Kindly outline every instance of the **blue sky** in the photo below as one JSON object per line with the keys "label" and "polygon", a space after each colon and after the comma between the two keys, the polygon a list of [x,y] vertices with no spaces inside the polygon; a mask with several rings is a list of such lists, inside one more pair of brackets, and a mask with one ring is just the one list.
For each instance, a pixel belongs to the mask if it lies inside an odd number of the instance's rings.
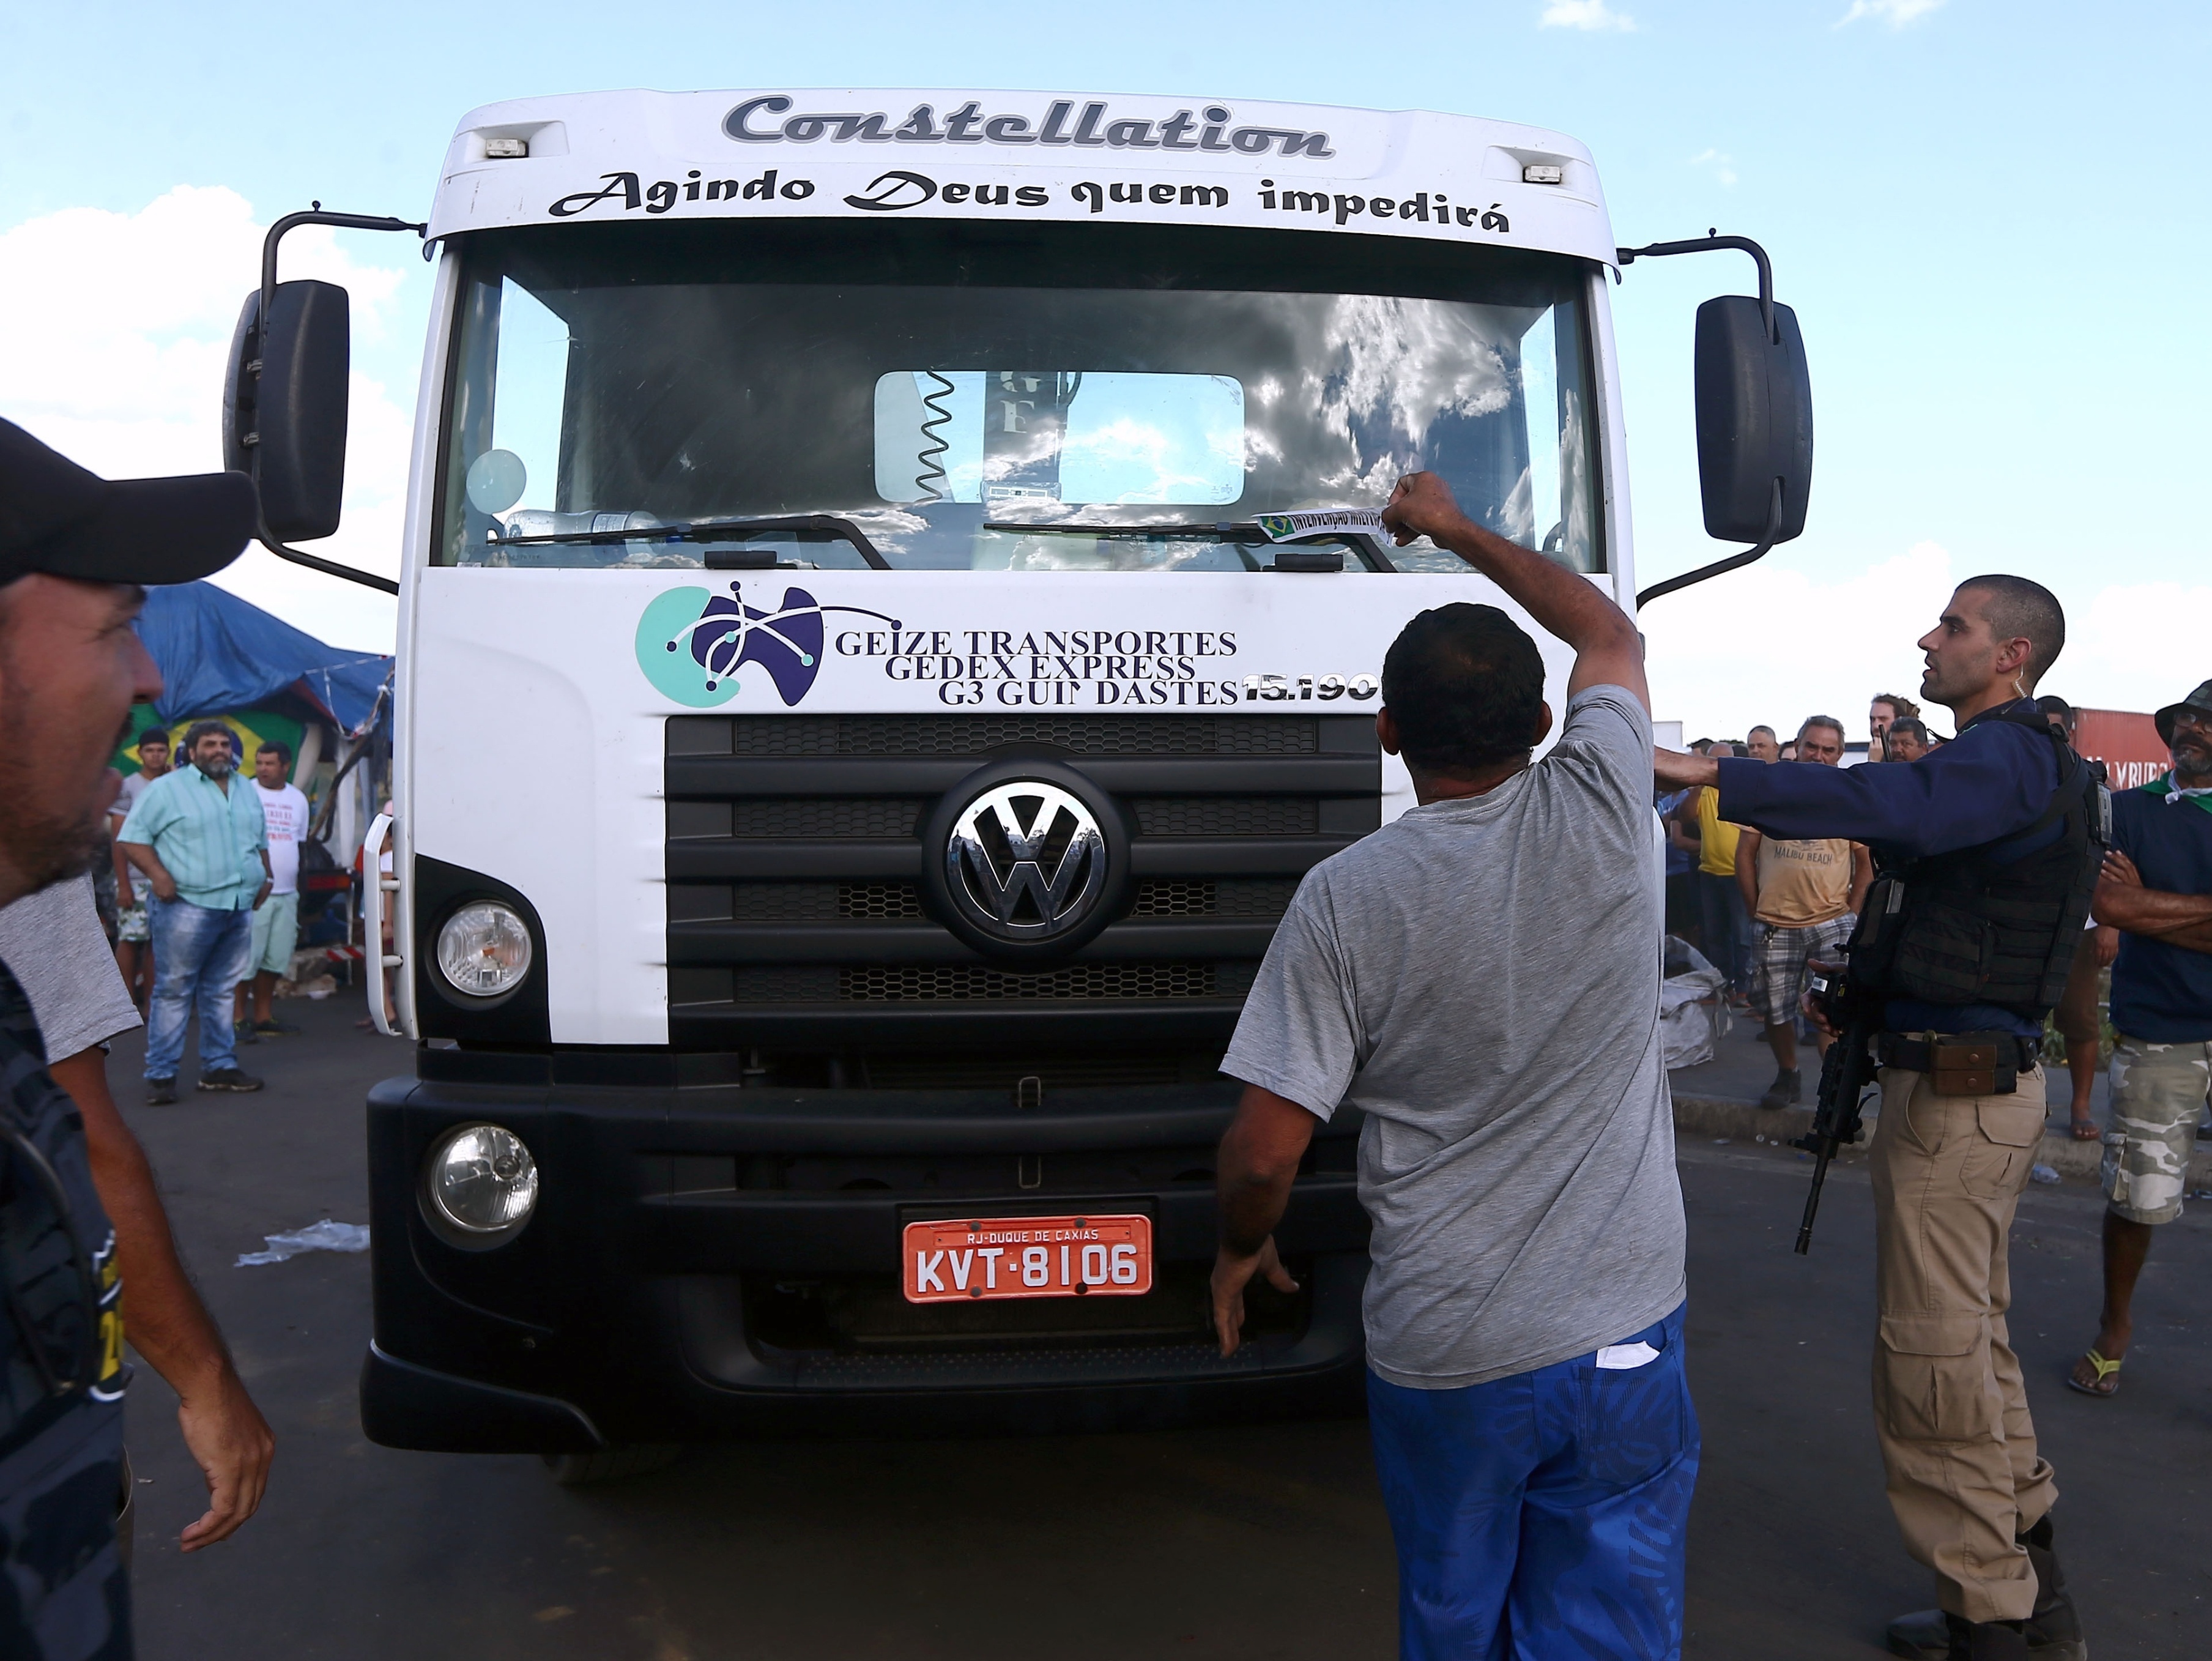
{"label": "blue sky", "polygon": [[[1553,125],[1592,146],[1624,243],[1698,234],[1709,224],[1759,237],[1775,256],[1779,295],[1800,312],[1814,374],[1820,452],[1808,533],[1756,571],[1656,603],[1647,616],[1659,710],[1716,732],[1831,708],[1857,724],[1874,681],[1910,691],[1931,600],[1972,571],[2010,569],[2051,584],[2068,606],[2076,641],[2050,685],[2087,704],[2145,709],[2212,674],[2203,512],[2207,323],[2192,279],[2207,261],[2201,106],[2212,12],[2172,3],[2083,7],[1971,0],[1511,0],[1507,3],[1011,5],[1006,3],[459,7],[401,3],[364,8],[100,5],[13,11],[0,36],[12,74],[0,116],[0,294],[15,298],[16,350],[0,348],[0,409],[111,472],[154,465],[213,429],[187,418],[246,287],[252,224],[314,198],[351,210],[422,215],[456,118],[499,97],[602,88],[931,84],[1173,92],[1455,111]],[[1698,526],[1688,381],[1692,310],[1706,295],[1748,287],[1748,262],[1722,256],[1637,265],[1616,293],[1642,582],[1713,557]],[[384,391],[379,472],[393,472],[419,362],[426,267],[397,240],[353,235],[323,259],[356,288],[357,370]],[[388,641],[388,608],[293,575],[264,557],[238,583],[263,603],[350,645]],[[360,539],[396,512],[397,478],[355,479],[365,502]],[[109,338],[155,292],[158,315]]]}

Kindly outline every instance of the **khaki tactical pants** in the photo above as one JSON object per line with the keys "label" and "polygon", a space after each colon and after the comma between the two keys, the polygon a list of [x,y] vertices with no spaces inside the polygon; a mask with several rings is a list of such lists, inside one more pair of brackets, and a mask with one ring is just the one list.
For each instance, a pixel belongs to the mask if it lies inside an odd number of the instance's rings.
{"label": "khaki tactical pants", "polygon": [[1941,1607],[1972,1622],[2027,1618],[2036,1597],[2034,1570],[2017,1536],[2049,1511],[2057,1495],[2051,1467],[2039,1457],[2019,1363],[2008,1343],[2008,1234],[2018,1198],[2028,1181],[2046,1110],[2039,1066],[2009,1096],[1939,1097],[1921,1074],[1888,1067],[1880,1072],[1883,1104],[1870,1149],[1875,1202],[1878,1330],[1874,1366],[1875,1415],[1893,1508],[1911,1555],[1936,1570]]}

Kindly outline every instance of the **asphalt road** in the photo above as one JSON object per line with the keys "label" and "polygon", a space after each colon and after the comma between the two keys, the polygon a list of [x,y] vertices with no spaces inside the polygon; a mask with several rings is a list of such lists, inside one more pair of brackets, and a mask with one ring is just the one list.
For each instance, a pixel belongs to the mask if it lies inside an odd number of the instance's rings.
{"label": "asphalt road", "polygon": [[[353,999],[284,1007],[310,1033],[243,1052],[271,1087],[246,1098],[188,1095],[174,1108],[137,1108],[138,1045],[119,1041],[110,1074],[161,1177],[184,1248],[279,1439],[265,1506],[234,1542],[186,1558],[174,1542],[204,1497],[174,1430],[173,1396],[143,1365],[131,1397],[131,1445],[141,1478],[136,1580],[141,1655],[149,1661],[330,1658],[639,1658],[642,1661],[984,1661],[1387,1657],[1394,1652],[1395,1570],[1361,1423],[1346,1421],[1081,1439],[774,1443],[695,1450],[672,1469],[605,1488],[559,1489],[533,1459],[396,1453],[362,1439],[353,1392],[369,1328],[367,1258],[318,1252],[270,1267],[233,1268],[267,1233],[328,1217],[366,1220],[361,1099],[371,1081],[408,1065],[402,1045],[355,1031]],[[1870,1201],[1863,1173],[1845,1167],[1832,1177],[1812,1258],[1790,1253],[1806,1167],[1778,1149],[1703,1144],[1682,1149],[1691,1232],[1689,1359],[1705,1446],[1692,1534],[1687,1657],[1817,1661],[1877,1656],[1885,1619],[1933,1598],[1891,1528],[1868,1410]],[[2191,1290],[2212,1269],[2212,1223],[2193,1215],[2160,1233],[2139,1301],[2139,1334],[2118,1398],[2091,1402],[2058,1387],[2066,1360],[2094,1335],[2099,1202],[2086,1186],[2032,1189],[2015,1235],[2016,1333],[2045,1443],[2063,1488],[2058,1536],[2100,1660],[2194,1661],[2208,1653],[2206,1487],[2212,1482],[2212,1353]]]}

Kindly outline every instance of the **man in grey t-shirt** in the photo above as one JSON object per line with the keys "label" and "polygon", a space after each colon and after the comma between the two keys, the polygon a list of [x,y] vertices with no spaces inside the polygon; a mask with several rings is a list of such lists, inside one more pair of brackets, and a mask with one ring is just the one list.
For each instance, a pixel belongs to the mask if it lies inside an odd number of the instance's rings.
{"label": "man in grey t-shirt", "polygon": [[1347,1105],[1362,1112],[1359,1193],[1374,1225],[1365,1310],[1373,1440],[1400,1560],[1401,1653],[1407,1658],[1482,1655],[1666,1658],[1680,1652],[1684,1533],[1699,1444],[1680,1359],[1685,1231],[1658,1023],[1663,852],[1650,797],[1651,733],[1640,642],[1632,622],[1586,579],[1474,526],[1432,474],[1402,480],[1384,519],[1401,544],[1421,533],[1465,557],[1577,654],[1559,741],[1540,762],[1530,758],[1551,723],[1535,643],[1496,607],[1455,604],[1416,617],[1386,656],[1378,727],[1383,748],[1406,758],[1419,805],[1309,873],[1274,938],[1222,1067],[1248,1086],[1218,1160],[1223,1238],[1212,1284],[1224,1353],[1237,1348],[1244,1287],[1256,1274],[1289,1287],[1270,1238],[1316,1123]]}

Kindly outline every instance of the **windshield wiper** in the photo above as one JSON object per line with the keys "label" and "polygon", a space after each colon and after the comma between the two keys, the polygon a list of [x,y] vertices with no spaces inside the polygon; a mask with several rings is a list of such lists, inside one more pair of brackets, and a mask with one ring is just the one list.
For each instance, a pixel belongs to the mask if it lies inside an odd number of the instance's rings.
{"label": "windshield wiper", "polygon": [[[1226,521],[1212,524],[1098,524],[984,520],[983,530],[1014,532],[1080,534],[1103,537],[1176,538],[1195,540],[1206,539],[1239,546],[1273,545],[1278,548],[1279,564],[1285,553],[1295,556],[1303,551],[1291,543],[1274,543],[1255,521]],[[1358,532],[1328,531],[1297,539],[1301,543],[1334,541],[1352,545],[1370,570],[1394,573],[1398,569],[1375,537]],[[1294,557],[1292,564],[1280,566],[1285,569],[1302,569]]]}
{"label": "windshield wiper", "polygon": [[[830,514],[801,514],[778,517],[708,520],[655,526],[508,537],[487,536],[488,545],[503,547],[592,545],[605,545],[635,541],[682,542],[744,541],[757,537],[789,537],[800,542],[842,540],[850,544],[871,569],[886,571],[892,569],[860,528],[851,520]],[[774,566],[773,556],[763,561],[748,551],[733,551],[718,558],[716,551],[708,550],[702,559],[708,569],[765,569]]]}

